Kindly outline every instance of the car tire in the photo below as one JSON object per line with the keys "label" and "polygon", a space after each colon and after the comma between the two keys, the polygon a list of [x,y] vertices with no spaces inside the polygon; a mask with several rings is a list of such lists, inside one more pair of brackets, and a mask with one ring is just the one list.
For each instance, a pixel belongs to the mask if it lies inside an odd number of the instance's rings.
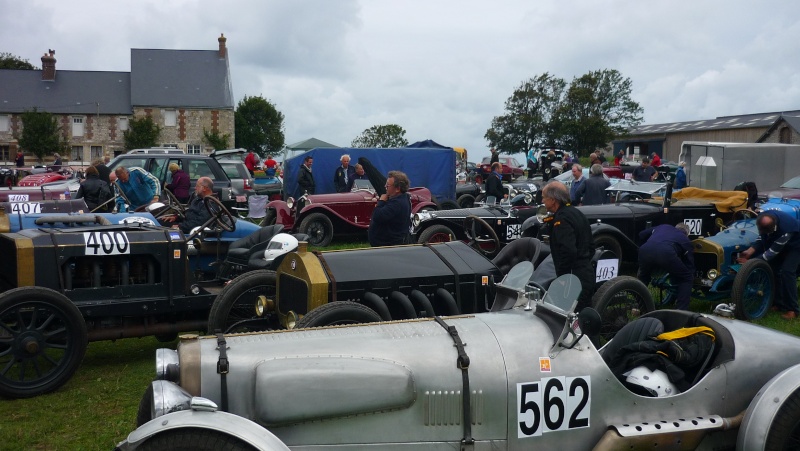
{"label": "car tire", "polygon": [[446,226],[442,225],[433,225],[421,231],[417,243],[420,244],[444,242],[452,241],[456,239],[454,232]]}
{"label": "car tire", "polygon": [[597,310],[601,317],[600,345],[604,345],[608,341],[624,326],[631,321],[645,314],[655,310],[653,299],[647,287],[635,277],[627,276],[619,276],[608,281],[601,286],[592,297],[592,306]]}
{"label": "car tire", "polygon": [[20,287],[0,294],[0,329],[5,337],[0,343],[0,367],[4,368],[0,376],[0,396],[11,398],[27,398],[54,391],[66,383],[76,371],[84,356],[88,345],[88,337],[86,324],[80,311],[66,296],[53,290],[39,287]]}
{"label": "car tire", "polygon": [[472,195],[468,194],[464,194],[458,198],[458,204],[460,208],[473,208],[476,201],[476,198]]}
{"label": "car tire", "polygon": [[438,203],[439,210],[451,210],[458,209],[460,208],[458,203],[457,202],[452,200],[447,199],[439,202]]}
{"label": "car tire", "polygon": [[479,203],[484,202],[485,198],[485,193],[480,193],[482,194],[478,194],[475,198],[475,203]]}
{"label": "car tire", "polygon": [[747,260],[740,268],[734,279],[731,292],[731,300],[735,305],[734,314],[737,319],[746,320],[752,320],[760,318],[768,312],[774,300],[776,285],[775,278],[769,263],[760,258]]}
{"label": "car tire", "polygon": [[313,246],[322,247],[326,247],[331,243],[333,236],[333,225],[329,217],[322,213],[311,213],[302,220],[298,229],[300,233],[304,233],[308,235],[309,239],[308,243]]}
{"label": "car tire", "polygon": [[267,209],[265,216],[262,220],[260,224],[261,228],[262,227],[275,224],[277,219],[277,214],[275,210],[273,209]]}
{"label": "car tire", "polygon": [[356,302],[346,301],[329,302],[312,310],[297,321],[295,329],[301,328],[319,327],[339,325],[356,324],[376,322],[383,321],[379,314],[370,308]]}
{"label": "car tire", "polygon": [[255,451],[254,447],[231,435],[213,430],[187,427],[178,429],[170,430],[160,433],[148,439],[137,448],[137,450],[146,451],[161,451],[165,450],[178,451],[215,451],[219,450],[232,451]]}
{"label": "car tire", "polygon": [[593,241],[595,248],[603,247],[606,250],[613,252],[617,258],[621,261],[623,261],[622,248],[620,243],[617,239],[612,236],[608,234],[597,234],[593,239]]}
{"label": "car tire", "polygon": [[275,300],[277,275],[274,271],[266,270],[255,270],[243,274],[237,277],[224,287],[213,303],[209,315],[207,333],[215,333],[221,331],[226,333],[235,332],[244,332],[264,330],[269,328],[264,318],[257,318],[255,311],[255,305],[258,297],[262,295]]}
{"label": "car tire", "polygon": [[764,447],[764,451],[779,451],[791,449],[797,449],[798,443],[798,437],[800,437],[800,390],[796,390],[783,401],[767,431],[766,440]]}

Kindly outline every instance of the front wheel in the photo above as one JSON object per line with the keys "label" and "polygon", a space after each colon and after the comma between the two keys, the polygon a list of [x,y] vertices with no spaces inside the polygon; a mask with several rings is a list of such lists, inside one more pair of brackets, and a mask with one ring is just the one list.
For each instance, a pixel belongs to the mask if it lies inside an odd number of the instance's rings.
{"label": "front wheel", "polygon": [[313,246],[322,247],[326,247],[331,243],[333,236],[333,225],[330,219],[324,213],[311,213],[301,221],[298,232],[307,234],[309,238],[308,243]]}
{"label": "front wheel", "polygon": [[160,433],[145,441],[138,449],[144,451],[161,451],[165,450],[178,451],[215,451],[219,450],[232,451],[255,451],[255,448],[235,437],[221,432],[206,429],[192,428],[180,428]]}
{"label": "front wheel", "polygon": [[602,319],[600,335],[600,344],[610,341],[617,332],[624,326],[644,314],[655,310],[653,300],[649,290],[643,283],[634,277],[628,276],[620,276],[606,282],[597,290],[592,299],[592,305],[598,312]]}
{"label": "front wheel", "polygon": [[264,297],[264,300],[276,300],[276,272],[267,270],[254,270],[241,275],[232,280],[220,293],[214,301],[209,314],[208,329],[209,334],[221,331],[226,333],[258,331],[267,329],[267,321],[257,315],[256,307],[260,297]]}
{"label": "front wheel", "polygon": [[295,328],[304,328],[366,323],[383,321],[378,313],[368,307],[352,301],[338,301],[322,305],[312,310],[297,321]]}
{"label": "front wheel", "polygon": [[9,398],[27,398],[56,390],[68,381],[76,371],[85,354],[88,342],[86,324],[79,310],[65,295],[49,289],[37,287],[21,287],[0,294],[0,395]]}
{"label": "front wheel", "polygon": [[606,250],[613,252],[616,257],[622,261],[622,248],[620,243],[617,239],[612,236],[608,234],[599,234],[593,238],[593,243],[596,248],[602,247]]}
{"label": "front wheel", "polygon": [[457,201],[460,208],[473,208],[476,201],[476,199],[473,195],[469,194],[465,194],[461,196],[460,196]]}
{"label": "front wheel", "polygon": [[760,318],[766,314],[773,302],[775,291],[775,283],[772,269],[766,261],[760,258],[755,258],[747,261],[743,264],[734,279],[730,298],[735,305],[734,313],[737,318],[743,320],[752,320]]}
{"label": "front wheel", "polygon": [[795,450],[800,449],[800,391],[795,390],[782,404],[768,428],[765,449],[766,450]]}
{"label": "front wheel", "polygon": [[442,225],[432,225],[421,232],[418,240],[418,244],[449,242],[456,239],[454,232],[446,226]]}

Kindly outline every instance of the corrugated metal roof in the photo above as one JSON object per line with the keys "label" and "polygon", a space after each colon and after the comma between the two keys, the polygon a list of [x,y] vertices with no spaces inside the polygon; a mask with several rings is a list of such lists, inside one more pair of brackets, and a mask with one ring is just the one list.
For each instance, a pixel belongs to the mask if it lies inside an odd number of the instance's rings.
{"label": "corrugated metal roof", "polygon": [[179,50],[131,49],[131,104],[137,107],[153,106],[158,107],[176,107],[230,109],[234,108],[231,79],[229,75],[228,58],[219,58],[217,51],[199,50]]}
{"label": "corrugated metal roof", "polygon": [[685,132],[699,130],[703,131],[741,128],[764,127],[770,127],[781,115],[788,116],[796,116],[800,115],[800,110],[792,111],[750,114],[735,116],[724,116],[713,119],[695,121],[677,122],[673,122],[661,124],[650,124],[642,125],[630,130],[630,135],[660,134],[678,131]]}
{"label": "corrugated metal roof", "polygon": [[54,81],[42,81],[42,70],[8,70],[2,69],[0,73],[0,112],[11,113],[21,113],[35,107],[39,110],[59,114],[109,114],[128,115],[132,114],[130,93],[131,79],[129,72],[121,72],[63,71],[58,69]]}

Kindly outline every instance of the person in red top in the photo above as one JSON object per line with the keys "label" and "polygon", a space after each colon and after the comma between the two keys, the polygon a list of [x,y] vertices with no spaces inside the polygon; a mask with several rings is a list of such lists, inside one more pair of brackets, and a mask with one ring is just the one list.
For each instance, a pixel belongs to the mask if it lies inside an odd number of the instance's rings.
{"label": "person in red top", "polygon": [[654,167],[659,167],[661,164],[661,160],[659,156],[654,152],[651,155],[651,166]]}
{"label": "person in red top", "polygon": [[277,167],[277,162],[273,159],[272,155],[267,155],[267,158],[264,163],[264,167],[268,169],[273,169]]}
{"label": "person in red top", "polygon": [[244,161],[245,165],[247,168],[251,176],[253,176],[258,162],[258,158],[255,153],[251,150],[247,155]]}

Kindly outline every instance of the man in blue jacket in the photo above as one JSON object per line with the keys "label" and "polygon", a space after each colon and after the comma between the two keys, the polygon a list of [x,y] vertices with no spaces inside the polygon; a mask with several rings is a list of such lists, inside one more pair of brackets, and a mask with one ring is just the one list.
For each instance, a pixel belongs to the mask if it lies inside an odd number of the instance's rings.
{"label": "man in blue jacket", "polygon": [[161,193],[160,181],[154,176],[142,168],[138,167],[125,168],[124,166],[118,166],[114,172],[116,176],[115,189],[117,193],[117,202],[118,211],[122,212],[126,211],[126,201],[119,195],[121,191],[130,203],[127,207],[132,211],[138,208],[159,200]]}
{"label": "man in blue jacket", "polygon": [[407,192],[410,184],[409,180],[405,173],[398,171],[389,171],[386,183],[386,193],[381,195],[373,212],[368,230],[368,238],[371,246],[386,246],[406,244],[410,243],[411,211],[411,200]]}
{"label": "man in blue jacket", "polygon": [[751,258],[762,258],[770,264],[776,277],[777,292],[775,298],[774,310],[786,312],[781,317],[788,320],[796,318],[800,312],[798,305],[797,276],[797,270],[800,265],[800,222],[792,215],[783,211],[770,210],[759,213],[756,221],[759,236],[751,247],[741,253],[737,261],[743,263]]}
{"label": "man in blue jacket", "polygon": [[689,310],[694,271],[693,247],[688,237],[689,230],[687,225],[681,223],[674,226],[664,224],[646,229],[639,234],[640,241],[646,241],[639,249],[639,270],[637,276],[646,286],[650,283],[652,270],[659,269],[669,273],[671,282],[677,285],[677,308],[681,310]]}

